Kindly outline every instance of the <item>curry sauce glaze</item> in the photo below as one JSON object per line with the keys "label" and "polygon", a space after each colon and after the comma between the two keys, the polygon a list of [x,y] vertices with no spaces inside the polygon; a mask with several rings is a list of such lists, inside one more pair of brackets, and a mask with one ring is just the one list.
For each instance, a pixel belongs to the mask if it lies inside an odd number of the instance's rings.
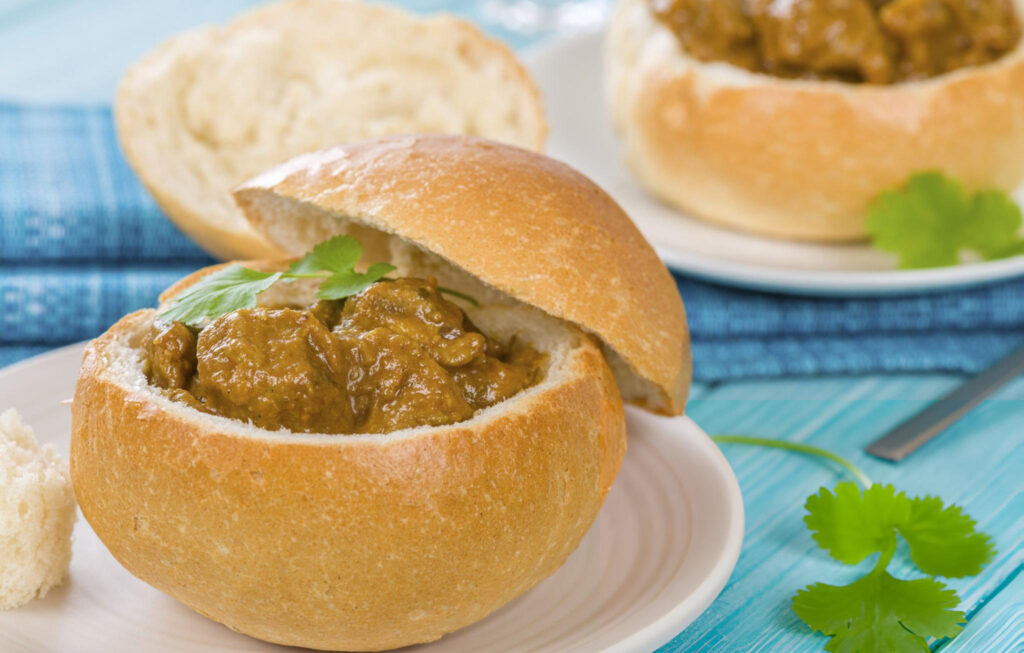
{"label": "curry sauce glaze", "polygon": [[684,49],[699,60],[727,62],[746,69],[787,78],[804,78],[887,84],[928,78],[968,66],[992,62],[1016,47],[1021,31],[1012,0],[648,0],[655,15],[674,32]]}
{"label": "curry sauce glaze", "polygon": [[404,278],[379,282],[347,300],[321,301],[307,308],[298,307],[241,309],[221,316],[197,332],[179,322],[157,323],[147,343],[146,375],[151,383],[169,392],[171,397],[206,412],[246,421],[265,429],[323,433],[383,433],[410,427],[444,425],[469,419],[476,411],[503,401],[539,381],[546,357],[527,345],[503,345],[479,332],[457,305],[441,297],[434,279]]}

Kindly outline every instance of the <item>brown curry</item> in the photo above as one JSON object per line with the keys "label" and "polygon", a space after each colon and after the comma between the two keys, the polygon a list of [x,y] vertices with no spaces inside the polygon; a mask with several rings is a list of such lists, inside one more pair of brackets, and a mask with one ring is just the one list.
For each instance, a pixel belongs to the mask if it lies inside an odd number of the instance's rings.
{"label": "brown curry", "polygon": [[689,54],[705,61],[724,61],[750,70],[788,78],[807,78],[884,84],[928,78],[960,68],[993,61],[1014,48],[1022,32],[1011,0],[649,0],[655,15],[673,31]]}
{"label": "brown curry", "polygon": [[168,391],[173,398],[205,412],[248,421],[262,428],[324,433],[383,433],[409,427],[448,424],[468,419],[478,410],[498,403],[539,382],[546,357],[528,345],[512,343],[504,345],[481,333],[457,305],[442,297],[434,280],[406,278],[377,283],[347,300],[321,301],[307,308],[298,307],[241,309],[222,316],[197,332],[178,322],[156,324],[148,341],[146,373],[151,383]]}

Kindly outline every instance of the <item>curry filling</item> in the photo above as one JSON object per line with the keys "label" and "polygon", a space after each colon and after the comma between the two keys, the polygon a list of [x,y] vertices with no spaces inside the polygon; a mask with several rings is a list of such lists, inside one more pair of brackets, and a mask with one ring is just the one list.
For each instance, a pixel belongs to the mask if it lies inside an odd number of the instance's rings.
{"label": "curry filling", "polygon": [[150,383],[167,391],[172,398],[205,412],[247,421],[265,429],[323,433],[384,433],[408,427],[445,425],[469,419],[478,410],[494,405],[539,382],[547,357],[524,343],[500,343],[480,332],[457,305],[441,296],[434,279],[403,278],[378,282],[346,300],[322,301],[307,307],[240,309],[217,318],[198,332],[179,322],[157,323],[147,339],[145,371]]}
{"label": "curry filling", "polygon": [[807,78],[884,84],[928,78],[960,68],[994,61],[1015,47],[1022,31],[1011,0],[649,0],[655,15],[674,32],[684,48],[693,56],[704,61],[723,61],[754,71],[789,78]]}

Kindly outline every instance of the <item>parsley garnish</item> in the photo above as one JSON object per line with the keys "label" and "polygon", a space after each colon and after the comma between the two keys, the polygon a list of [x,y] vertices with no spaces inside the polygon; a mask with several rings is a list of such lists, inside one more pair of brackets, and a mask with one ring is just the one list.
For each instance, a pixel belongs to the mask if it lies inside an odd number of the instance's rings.
{"label": "parsley garnish", "polygon": [[954,265],[960,262],[964,251],[972,252],[986,260],[1000,259],[1024,253],[1024,240],[1017,235],[1022,223],[1021,209],[1005,192],[995,189],[981,190],[970,196],[957,181],[937,172],[924,172],[912,176],[903,188],[884,192],[876,198],[869,208],[866,226],[876,248],[898,254],[900,268],[924,268]]}
{"label": "parsley garnish", "polygon": [[[336,300],[357,294],[378,281],[390,281],[385,276],[397,268],[387,263],[374,263],[361,273],[354,270],[362,255],[362,247],[355,238],[346,235],[334,237],[318,244],[301,259],[291,264],[286,272],[263,272],[237,265],[233,265],[205,277],[193,286],[173,299],[168,307],[157,316],[160,320],[181,322],[197,328],[204,322],[236,310],[255,307],[257,303],[257,295],[267,290],[278,281],[293,282],[300,279],[323,279],[316,294],[319,299]],[[440,287],[440,291],[463,299],[477,305],[476,299],[457,291]]]}
{"label": "parsley garnish", "polygon": [[956,609],[960,598],[935,577],[901,581],[888,573],[888,567],[897,550],[898,536],[907,542],[910,558],[921,571],[931,576],[960,577],[977,574],[996,554],[990,536],[975,530],[976,523],[957,506],[944,506],[939,497],[908,497],[890,485],[873,485],[866,475],[850,463],[829,451],[808,445],[746,436],[715,436],[714,441],[773,447],[824,457],[845,466],[864,487],[863,491],[853,482],[840,482],[832,491],[823,487],[807,499],[805,521],[816,543],[838,561],[855,565],[873,554],[880,554],[874,566],[865,576],[843,587],[818,582],[799,591],[793,599],[793,610],[809,627],[830,637],[825,650],[840,653],[869,653],[877,651],[916,653],[929,651],[927,637],[953,637],[961,631],[966,615]]}
{"label": "parsley garnish", "polygon": [[207,319],[214,319],[219,316],[239,309],[256,307],[256,296],[269,288],[282,277],[282,273],[267,273],[249,269],[239,265],[233,265],[209,275],[187,290],[174,298],[170,306],[158,315],[161,320],[181,322],[188,325],[197,326]]}

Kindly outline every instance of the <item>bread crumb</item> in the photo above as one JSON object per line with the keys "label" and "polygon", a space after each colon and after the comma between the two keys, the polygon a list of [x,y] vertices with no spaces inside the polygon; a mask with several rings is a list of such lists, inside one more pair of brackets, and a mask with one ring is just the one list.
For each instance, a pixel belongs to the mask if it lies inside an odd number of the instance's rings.
{"label": "bread crumb", "polygon": [[34,433],[13,408],[0,413],[0,609],[12,609],[44,595],[67,578],[71,555],[71,535],[76,516],[75,502],[67,463],[61,459],[52,445],[39,446]]}

